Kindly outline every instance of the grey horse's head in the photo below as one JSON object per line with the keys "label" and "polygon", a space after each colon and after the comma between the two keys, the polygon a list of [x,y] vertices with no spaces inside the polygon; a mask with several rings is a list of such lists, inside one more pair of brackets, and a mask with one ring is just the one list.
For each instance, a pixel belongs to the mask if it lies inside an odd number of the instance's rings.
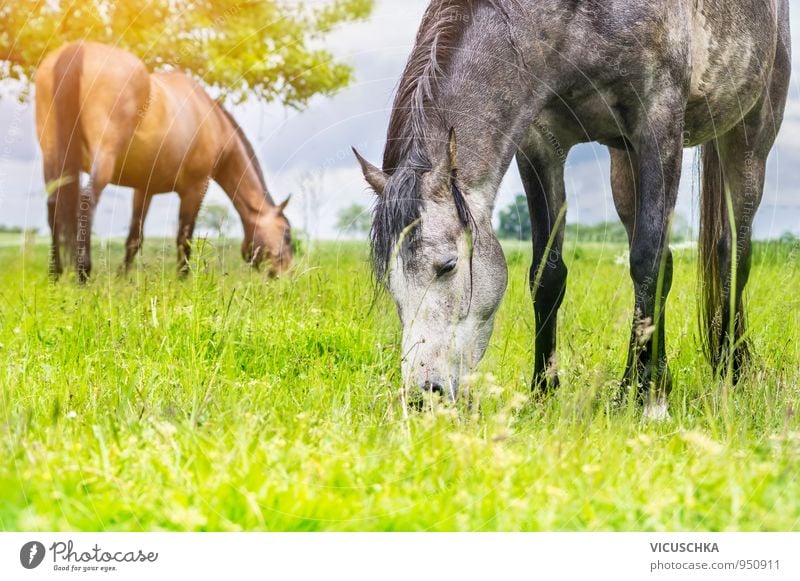
{"label": "grey horse's head", "polygon": [[412,154],[405,165],[387,173],[368,163],[356,152],[366,180],[378,195],[371,235],[373,260],[377,279],[387,287],[395,302],[403,326],[402,349],[402,367],[404,383],[412,393],[434,392],[455,400],[460,380],[482,359],[492,332],[495,315],[503,297],[507,282],[507,270],[502,252],[491,225],[491,208],[483,208],[459,180],[455,132],[451,130],[448,141],[441,142],[441,151],[428,155]]}

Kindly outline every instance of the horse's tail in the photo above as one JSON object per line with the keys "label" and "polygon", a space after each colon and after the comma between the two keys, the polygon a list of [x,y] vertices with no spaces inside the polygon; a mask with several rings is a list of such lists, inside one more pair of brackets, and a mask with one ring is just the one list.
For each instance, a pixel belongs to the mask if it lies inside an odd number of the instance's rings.
{"label": "horse's tail", "polygon": [[[726,346],[726,338],[731,332],[727,327],[731,322],[723,317],[725,296],[735,293],[735,289],[725,289],[724,285],[730,285],[732,280],[731,272],[722,272],[722,254],[730,250],[731,242],[727,237],[728,208],[726,198],[726,184],[716,141],[712,140],[701,147],[701,184],[699,246],[699,291],[700,330],[704,352],[715,371],[719,371],[728,350],[734,346]],[[739,300],[734,322],[735,328],[731,341],[737,336],[742,343],[734,347],[738,356],[747,356],[748,348],[743,339],[745,332],[745,316],[743,304]]]}
{"label": "horse's tail", "polygon": [[53,101],[56,129],[56,157],[54,166],[58,171],[58,180],[56,184],[48,184],[48,188],[55,186],[55,223],[61,238],[67,242],[68,252],[74,253],[77,245],[80,186],[80,173],[82,165],[82,153],[83,135],[80,118],[80,80],[83,68],[83,45],[75,43],[67,46],[57,58],[53,71]]}
{"label": "horse's tail", "polygon": [[712,366],[716,369],[720,361],[721,353],[722,274],[719,254],[725,220],[724,181],[719,154],[716,142],[712,140],[701,147],[700,189],[700,213],[698,273],[699,289],[700,334],[704,352]]}

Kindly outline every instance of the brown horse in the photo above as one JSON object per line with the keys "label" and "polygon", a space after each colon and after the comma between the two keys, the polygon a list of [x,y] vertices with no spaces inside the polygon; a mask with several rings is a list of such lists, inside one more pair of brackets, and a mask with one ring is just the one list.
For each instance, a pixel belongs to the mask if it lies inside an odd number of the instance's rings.
{"label": "brown horse", "polygon": [[[48,201],[48,214],[52,235],[51,269],[54,276],[62,274],[62,244],[74,260],[79,280],[84,281],[91,272],[90,241],[92,217],[101,192],[110,183],[134,188],[134,208],[124,265],[127,270],[141,246],[143,225],[153,194],[177,191],[180,197],[179,229],[177,239],[179,266],[186,273],[195,222],[210,180],[216,181],[231,199],[244,225],[243,258],[255,266],[268,258],[270,274],[277,275],[287,270],[292,259],[290,226],[284,212],[288,200],[277,206],[270,195],[252,146],[232,116],[194,81],[180,72],[150,74],[138,57],[117,48],[90,42],[67,44],[46,57],[36,73],[36,113],[38,134],[43,153],[45,181],[52,191]],[[80,187],[80,171],[90,174],[88,188]]]}

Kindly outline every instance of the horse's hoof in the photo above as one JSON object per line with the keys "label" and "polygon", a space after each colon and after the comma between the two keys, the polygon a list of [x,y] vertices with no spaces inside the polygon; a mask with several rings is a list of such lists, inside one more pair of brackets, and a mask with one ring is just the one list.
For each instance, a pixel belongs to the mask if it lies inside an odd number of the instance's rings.
{"label": "horse's hoof", "polygon": [[531,389],[532,396],[534,400],[545,400],[551,397],[560,387],[560,381],[558,375],[553,375],[549,377],[545,376],[540,376],[536,377],[532,380]]}
{"label": "horse's hoof", "polygon": [[666,398],[657,398],[656,400],[646,403],[644,407],[643,416],[643,420],[650,422],[657,422],[668,421],[672,418],[669,413]]}

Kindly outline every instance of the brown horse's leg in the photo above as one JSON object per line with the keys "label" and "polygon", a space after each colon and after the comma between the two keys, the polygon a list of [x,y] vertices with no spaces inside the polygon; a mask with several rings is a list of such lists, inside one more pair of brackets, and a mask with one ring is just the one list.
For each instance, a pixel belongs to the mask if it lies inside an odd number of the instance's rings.
{"label": "brown horse's leg", "polygon": [[178,192],[181,199],[179,217],[179,226],[177,239],[178,255],[178,265],[179,271],[183,276],[189,273],[189,261],[191,253],[191,247],[190,242],[193,235],[197,217],[208,186],[207,182],[200,185],[186,188]]}
{"label": "brown horse's leg", "polygon": [[144,189],[134,189],[133,211],[128,239],[126,242],[126,251],[123,268],[126,273],[129,270],[135,257],[140,250],[142,245],[144,221],[147,215],[152,197]]}
{"label": "brown horse's leg", "polygon": [[[57,190],[49,194],[47,203],[48,207],[48,223],[51,230],[52,239],[51,243],[49,271],[52,279],[58,279],[63,273],[63,267],[61,259],[61,243],[62,233],[59,228],[60,224],[58,213],[57,202],[58,199]],[[48,163],[48,153],[45,149],[44,177],[46,186],[49,188],[59,179],[58,172],[52,169],[52,163]]]}

